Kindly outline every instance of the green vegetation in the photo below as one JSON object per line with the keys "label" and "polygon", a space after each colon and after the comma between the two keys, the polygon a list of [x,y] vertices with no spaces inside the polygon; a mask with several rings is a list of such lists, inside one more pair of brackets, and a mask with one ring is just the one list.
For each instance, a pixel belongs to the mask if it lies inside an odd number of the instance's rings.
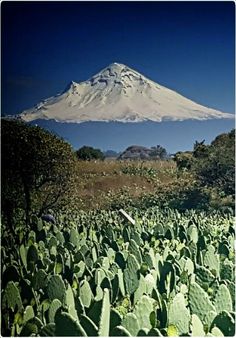
{"label": "green vegetation", "polygon": [[[56,213],[56,225],[47,223],[36,217],[32,218],[29,227],[16,227],[16,235],[13,242],[9,240],[8,229],[4,224],[2,230],[3,238],[2,245],[3,269],[2,282],[3,287],[2,302],[2,334],[15,336],[22,335],[37,335],[104,336],[121,334],[129,336],[147,334],[171,335],[172,330],[178,335],[188,335],[201,329],[206,334],[213,334],[216,330],[227,336],[234,334],[234,285],[235,281],[234,264],[234,241],[233,218],[230,214],[189,211],[182,213],[168,208],[161,210],[156,206],[142,211],[135,208],[128,209],[135,222],[135,226],[123,220],[118,211],[63,211]],[[228,248],[222,254],[222,244]],[[42,230],[46,236],[42,241]]]}
{"label": "green vegetation", "polygon": [[104,160],[105,156],[104,155],[100,149],[95,149],[92,147],[87,146],[83,146],[83,147],[76,151],[77,158],[80,160],[94,160],[98,159],[99,160]]}
{"label": "green vegetation", "polygon": [[180,152],[176,154],[175,159],[178,170],[185,169],[192,171],[196,176],[202,186],[214,188],[226,195],[234,195],[235,191],[235,130],[232,130],[230,133],[220,135],[209,145],[205,145],[204,141],[195,143],[193,152]]}
{"label": "green vegetation", "polygon": [[[2,120],[2,236],[1,245],[2,267],[2,316],[1,335],[7,336],[233,336],[235,332],[235,254],[234,249],[235,231],[233,223],[234,182],[233,163],[234,132],[221,135],[208,146],[203,143],[196,143],[192,152],[176,154],[176,160],[132,162],[120,161],[78,160],[69,145],[57,137],[39,128],[15,121]],[[121,207],[136,221],[134,225],[125,219],[119,211]],[[55,223],[47,222],[41,217],[46,211],[54,215]]]}
{"label": "green vegetation", "polygon": [[2,119],[1,124],[2,138],[2,212],[10,227],[12,223],[14,214],[18,208],[24,209],[26,216],[26,222],[28,222],[30,213],[33,209],[39,214],[50,208],[60,204],[62,195],[66,192],[70,185],[71,177],[75,162],[75,156],[70,145],[57,137],[39,127],[34,127],[18,121],[13,121]]}

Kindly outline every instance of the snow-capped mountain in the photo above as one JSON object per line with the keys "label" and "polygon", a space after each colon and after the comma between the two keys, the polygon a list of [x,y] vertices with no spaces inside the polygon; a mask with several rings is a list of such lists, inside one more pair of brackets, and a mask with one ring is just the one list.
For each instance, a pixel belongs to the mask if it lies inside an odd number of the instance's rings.
{"label": "snow-capped mountain", "polygon": [[87,121],[108,121],[131,122],[153,121],[158,122],[166,120],[183,120],[190,119],[201,120],[225,118],[233,118],[232,114],[224,113],[198,104],[186,98],[174,91],[164,87],[150,80],[136,71],[122,64],[117,63],[113,63],[86,81],[79,83],[71,82],[62,93],[41,102],[31,109],[25,110],[20,114],[20,118],[28,122],[38,119],[54,120],[60,122],[68,122],[79,123]]}

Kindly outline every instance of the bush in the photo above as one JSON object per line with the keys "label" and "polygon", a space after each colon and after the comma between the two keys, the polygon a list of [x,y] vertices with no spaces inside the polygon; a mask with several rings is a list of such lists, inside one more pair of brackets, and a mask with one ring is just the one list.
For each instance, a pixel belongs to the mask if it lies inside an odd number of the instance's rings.
{"label": "bush", "polygon": [[104,160],[105,157],[103,153],[100,149],[95,149],[92,147],[87,146],[83,146],[83,147],[76,151],[77,158],[81,160],[94,160],[92,159]]}
{"label": "bush", "polygon": [[184,152],[178,152],[175,154],[174,161],[176,162],[177,168],[177,169],[182,170],[186,169],[189,170],[192,168],[193,160],[193,156],[192,152],[188,151]]}
{"label": "bush", "polygon": [[2,128],[2,210],[3,214],[7,219],[10,224],[14,212],[17,208],[21,208],[25,210],[27,223],[29,220],[29,216],[32,209],[40,214],[45,210],[52,207],[60,201],[69,187],[75,162],[75,155],[70,145],[63,140],[39,127],[29,125],[19,121],[2,119],[1,130]]}
{"label": "bush", "polygon": [[150,157],[155,158],[162,159],[166,159],[167,157],[167,152],[165,148],[159,145],[155,146],[157,147],[151,147],[151,151],[152,150],[150,154]]}
{"label": "bush", "polygon": [[197,177],[202,185],[205,186],[217,188],[220,191],[227,195],[234,195],[235,191],[235,130],[232,130],[231,132],[219,135],[209,146],[204,145],[200,143],[196,145],[193,153],[194,157],[194,164],[193,169],[195,172]]}

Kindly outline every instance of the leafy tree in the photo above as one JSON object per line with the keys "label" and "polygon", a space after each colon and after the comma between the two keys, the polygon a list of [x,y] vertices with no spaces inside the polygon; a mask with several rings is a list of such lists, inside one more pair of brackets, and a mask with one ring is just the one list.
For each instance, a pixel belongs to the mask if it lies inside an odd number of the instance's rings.
{"label": "leafy tree", "polygon": [[207,158],[209,155],[209,147],[203,143],[206,141],[204,140],[201,142],[196,141],[194,145],[193,156],[198,159],[203,158]]}
{"label": "leafy tree", "polygon": [[155,158],[154,157],[162,159],[165,159],[167,156],[167,152],[165,148],[159,145],[155,146],[157,147],[153,146],[155,147],[151,147],[152,150],[150,154],[150,158],[151,157]]}
{"label": "leafy tree", "polygon": [[198,144],[195,148],[194,153],[195,159],[194,166],[194,170],[196,174],[202,185],[213,187],[217,188],[226,194],[233,195],[235,192],[235,130],[230,131],[232,132],[222,134],[216,137],[216,138],[210,145],[203,148],[203,144]]}
{"label": "leafy tree", "polygon": [[94,160],[92,159],[104,160],[105,157],[103,153],[100,149],[96,149],[92,147],[88,146],[83,146],[83,147],[76,151],[77,158],[81,160]]}
{"label": "leafy tree", "polygon": [[3,215],[7,218],[9,223],[16,208],[24,208],[27,222],[29,221],[30,211],[33,209],[40,214],[45,210],[54,206],[61,199],[68,188],[72,175],[75,159],[74,153],[70,145],[63,140],[43,129],[39,127],[29,125],[23,122],[15,120],[2,119],[1,127],[2,131],[2,209]]}
{"label": "leafy tree", "polygon": [[192,152],[188,151],[184,152],[177,152],[174,157],[174,162],[175,160],[178,169],[181,170],[185,169],[190,170],[192,168],[193,160],[193,156]]}

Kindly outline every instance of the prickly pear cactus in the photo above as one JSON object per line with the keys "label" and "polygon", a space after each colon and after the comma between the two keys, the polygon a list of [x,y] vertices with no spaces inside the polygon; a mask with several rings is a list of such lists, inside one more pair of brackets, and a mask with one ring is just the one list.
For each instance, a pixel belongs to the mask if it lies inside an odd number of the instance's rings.
{"label": "prickly pear cactus", "polygon": [[140,329],[141,328],[137,318],[135,314],[131,313],[127,313],[122,321],[122,326],[126,328],[131,334],[133,336],[137,336],[138,332]]}
{"label": "prickly pear cactus", "polygon": [[118,274],[119,286],[119,290],[120,292],[123,297],[125,296],[125,289],[124,278],[123,273],[121,269],[118,269]]}
{"label": "prickly pear cactus", "polygon": [[127,266],[125,270],[124,271],[124,281],[126,293],[130,295],[138,288],[139,284],[139,280],[138,271],[140,268],[140,267],[137,260],[134,255],[130,254],[128,257],[127,262]]}
{"label": "prickly pear cactus", "polygon": [[230,261],[227,259],[223,260],[225,261],[221,261],[220,266],[220,276],[222,280],[224,280],[228,279],[230,281],[234,282],[235,278],[234,269],[234,264]]}
{"label": "prickly pear cactus", "polygon": [[178,330],[178,333],[184,335],[188,333],[189,331],[190,313],[188,309],[186,307],[184,295],[182,293],[178,293],[171,302],[169,307],[168,324],[169,325],[173,324],[174,325],[175,325]]}
{"label": "prickly pear cactus", "polygon": [[125,269],[126,264],[125,259],[123,253],[118,251],[117,253],[116,251],[115,260],[115,261],[119,266],[122,270]]}
{"label": "prickly pear cactus", "polygon": [[207,284],[209,286],[215,280],[215,276],[212,274],[210,270],[203,266],[197,265],[195,270],[196,276],[196,280],[200,285],[205,284]]}
{"label": "prickly pear cactus", "polygon": [[202,322],[197,315],[193,314],[191,318],[191,326],[192,336],[195,337],[204,337],[205,335],[204,327]]}
{"label": "prickly pear cactus", "polygon": [[214,305],[217,312],[218,313],[219,313],[224,310],[229,312],[232,311],[232,299],[229,290],[226,285],[222,284],[221,284],[216,294],[214,301]]}
{"label": "prickly pear cactus", "polygon": [[117,326],[121,325],[122,320],[122,316],[121,315],[116,309],[112,308],[111,307],[110,316],[110,325],[109,336],[110,336],[113,329]]}
{"label": "prickly pear cactus", "polygon": [[31,319],[35,317],[34,311],[32,306],[26,306],[25,310],[24,311],[23,318],[24,322],[26,322]]}
{"label": "prickly pear cactus", "polygon": [[85,331],[88,337],[89,336],[94,336],[92,337],[98,336],[98,328],[94,322],[87,316],[82,314],[80,317],[80,323]]}
{"label": "prickly pear cactus", "polygon": [[187,230],[187,234],[189,238],[193,243],[197,244],[198,240],[198,229],[193,223]]}
{"label": "prickly pear cactus", "polygon": [[66,295],[66,290],[65,285],[60,275],[52,275],[49,279],[47,287],[47,292],[50,300],[57,299],[61,301],[61,303],[63,303]]}
{"label": "prickly pear cactus", "polygon": [[204,318],[209,311],[215,311],[215,309],[210,300],[207,294],[197,283],[194,282],[190,284],[189,291],[189,303],[191,311],[192,314],[196,314],[203,322]]}
{"label": "prickly pear cactus", "polygon": [[158,288],[161,294],[169,292],[169,293],[173,290],[175,283],[175,269],[173,265],[169,262],[167,261],[162,265],[163,264],[159,264],[160,276],[158,286]]}
{"label": "prickly pear cactus", "polygon": [[69,240],[76,248],[78,248],[80,243],[79,240],[79,235],[76,229],[72,228],[70,231],[70,235]]}
{"label": "prickly pear cactus", "polygon": [[87,280],[85,280],[81,282],[79,292],[81,300],[84,306],[87,308],[90,306],[92,298],[92,292],[89,284]]}
{"label": "prickly pear cactus", "polygon": [[67,286],[65,300],[65,304],[68,308],[68,311],[74,319],[78,320],[78,317],[77,312],[75,307],[75,303],[73,291],[69,283]]}
{"label": "prickly pear cactus", "polygon": [[210,268],[208,269],[218,277],[220,272],[220,263],[219,256],[216,252],[215,254],[215,249],[213,245],[209,245],[207,250],[204,256],[204,266]]}
{"label": "prickly pear cactus", "polygon": [[38,251],[35,245],[33,244],[28,248],[27,255],[27,263],[29,264],[31,262],[35,262],[39,259],[38,252]]}
{"label": "prickly pear cactus", "polygon": [[155,280],[152,274],[147,274],[144,279],[145,283],[145,290],[146,288],[145,292],[147,295],[151,295],[152,292],[156,285]]}
{"label": "prickly pear cactus", "polygon": [[220,329],[216,327],[214,327],[211,332],[214,337],[224,337],[224,335]]}
{"label": "prickly pear cactus", "polygon": [[189,275],[193,274],[194,270],[194,265],[193,261],[189,258],[185,257],[181,257],[180,261],[179,259],[179,264],[182,271],[186,271],[188,275]]}
{"label": "prickly pear cactus", "polygon": [[234,336],[235,334],[235,320],[231,315],[230,313],[226,311],[223,311],[217,315],[213,321],[211,325],[211,329],[215,327],[215,326],[219,328],[222,333],[226,336]]}
{"label": "prickly pear cactus", "polygon": [[99,324],[98,335],[103,337],[107,337],[109,334],[110,315],[110,302],[109,291],[108,289],[104,289],[104,295],[102,303],[102,307],[101,312]]}
{"label": "prickly pear cactus", "polygon": [[218,314],[214,311],[209,311],[206,315],[204,319],[204,322],[207,327],[207,328],[209,332],[212,323],[214,319],[217,315]]}
{"label": "prickly pear cactus", "polygon": [[145,295],[143,295],[140,299],[135,306],[133,313],[135,314],[138,320],[140,327],[140,328],[144,328],[151,329],[152,326],[150,320],[150,315],[151,313],[154,309],[154,303],[155,303],[154,299]]}
{"label": "prickly pear cactus", "polygon": [[19,290],[15,283],[13,281],[9,281],[7,285],[5,290],[4,291],[2,302],[2,307],[4,308],[8,308],[14,311],[16,306],[20,311],[23,307],[21,297]]}
{"label": "prickly pear cactus", "polygon": [[24,325],[21,331],[20,335],[23,336],[31,336],[38,333],[41,329],[43,327],[43,323],[42,322],[38,317],[34,317],[34,318],[29,319]]}
{"label": "prickly pear cactus", "polygon": [[138,246],[134,240],[132,239],[131,238],[128,249],[131,255],[132,254],[133,254],[137,260],[140,265],[142,261],[142,257]]}
{"label": "prickly pear cactus", "polygon": [[132,337],[131,333],[125,328],[123,326],[119,325],[120,326],[116,326],[111,332],[110,336],[116,337],[123,336]]}
{"label": "prickly pear cactus", "polygon": [[19,249],[19,252],[21,260],[26,270],[27,268],[27,255],[25,246],[22,244]]}
{"label": "prickly pear cactus", "polygon": [[57,311],[62,305],[62,304],[58,299],[54,299],[51,303],[48,311],[48,315],[49,321],[50,323],[54,323],[55,317],[55,315]]}
{"label": "prickly pear cactus", "polygon": [[48,280],[48,276],[44,269],[39,269],[35,275],[34,274],[33,281],[33,286],[34,290],[44,289],[46,287]]}
{"label": "prickly pear cactus", "polygon": [[56,314],[55,319],[55,335],[58,336],[87,336],[85,331],[79,322],[74,319],[70,314],[59,310]]}
{"label": "prickly pear cactus", "polygon": [[39,333],[40,337],[54,337],[55,335],[55,327],[56,329],[55,323],[48,323],[48,324],[41,328],[40,332]]}

